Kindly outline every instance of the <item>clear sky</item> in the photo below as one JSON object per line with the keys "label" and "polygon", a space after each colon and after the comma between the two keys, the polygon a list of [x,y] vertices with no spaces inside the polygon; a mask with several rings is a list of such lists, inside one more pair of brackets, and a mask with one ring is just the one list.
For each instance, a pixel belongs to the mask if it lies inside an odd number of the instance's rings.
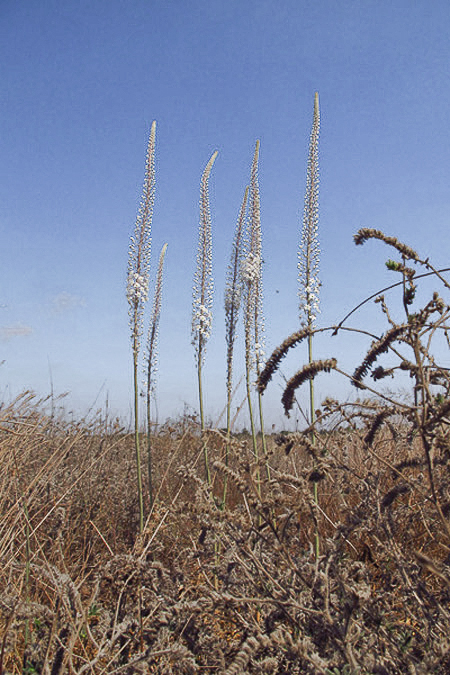
{"label": "clear sky", "polygon": [[[352,236],[361,227],[375,227],[401,238],[442,267],[448,265],[450,134],[450,4],[445,0],[157,0],[0,0],[0,238],[0,394],[4,402],[29,387],[42,396],[49,393],[52,380],[55,393],[70,392],[66,405],[82,412],[109,399],[111,408],[128,419],[132,398],[131,350],[125,291],[128,246],[140,197],[148,136],[152,120],[157,120],[157,189],[152,236],[152,275],[163,243],[168,242],[160,329],[159,420],[197,408],[197,381],[190,335],[192,279],[195,267],[200,176],[214,149],[219,153],[210,179],[215,279],[214,327],[205,363],[206,408],[214,425],[225,403],[224,281],[237,214],[249,173],[256,138],[261,140],[260,177],[263,241],[266,336],[268,353],[298,327],[297,260],[306,177],[306,164],[315,90],[319,92],[321,115],[320,156],[321,325],[333,324],[364,297],[396,279],[383,267],[388,253],[380,242],[354,247]],[[317,357],[336,356],[343,366],[353,367],[368,341],[344,337],[316,342]],[[279,383],[273,381],[265,398],[267,424],[283,425]],[[349,395],[348,382],[322,376],[317,381],[319,398],[329,394]],[[352,324],[380,330],[384,326],[373,308],[364,310]],[[282,368],[288,377],[306,361],[306,348],[299,347]],[[236,362],[236,380],[244,370],[241,355]]]}

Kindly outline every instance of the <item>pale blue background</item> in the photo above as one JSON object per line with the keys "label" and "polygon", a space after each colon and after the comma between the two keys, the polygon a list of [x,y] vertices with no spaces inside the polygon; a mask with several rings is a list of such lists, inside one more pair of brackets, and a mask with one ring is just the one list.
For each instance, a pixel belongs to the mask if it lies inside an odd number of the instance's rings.
{"label": "pale blue background", "polygon": [[[322,324],[337,322],[359,299],[396,279],[382,267],[388,254],[378,242],[355,248],[351,237],[361,226],[376,227],[407,241],[442,267],[448,264],[450,133],[450,6],[447,0],[315,0],[37,0],[0,0],[0,230],[1,236],[0,303],[0,394],[5,402],[26,387],[44,395],[50,392],[50,370],[55,392],[71,391],[67,406],[81,412],[105,402],[127,419],[131,400],[130,346],[125,285],[128,240],[133,228],[141,190],[148,133],[153,118],[157,120],[157,194],[153,228],[153,274],[162,243],[168,242],[160,338],[159,419],[182,412],[185,404],[197,408],[196,376],[190,338],[191,284],[195,263],[200,175],[213,150],[220,151],[211,178],[216,293],[213,336],[209,344],[205,372],[206,408],[216,424],[225,400],[225,362],[223,301],[224,279],[236,219],[257,138],[261,139],[260,174],[264,259],[265,308],[268,352],[298,326],[296,257],[303,205],[307,154],[315,90],[319,91],[321,110],[320,162],[321,172],[320,211]],[[317,356],[334,356],[350,368],[368,341],[348,338],[317,341]],[[279,384],[272,383],[265,400],[267,424],[283,425]],[[329,393],[347,396],[351,389],[346,381],[321,377],[317,383],[319,399]],[[299,348],[282,368],[288,377],[306,360],[306,348]],[[358,316],[354,323],[383,329],[372,307]],[[242,373],[242,358],[238,358],[236,378]]]}

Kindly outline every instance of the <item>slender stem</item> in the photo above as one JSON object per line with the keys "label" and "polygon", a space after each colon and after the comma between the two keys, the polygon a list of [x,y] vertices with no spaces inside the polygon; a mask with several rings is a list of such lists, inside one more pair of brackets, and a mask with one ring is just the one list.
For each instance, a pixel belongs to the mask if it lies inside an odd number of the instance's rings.
{"label": "slender stem", "polygon": [[[309,383],[310,407],[310,423],[313,427],[311,433],[311,442],[314,447],[316,444],[316,435],[314,426],[315,420],[314,389],[314,379],[311,379]],[[315,550],[316,560],[320,554],[320,542],[318,529],[316,526],[315,539]],[[312,338],[311,333],[308,337],[308,358],[310,365],[313,361]],[[313,486],[313,493],[314,503],[318,506],[318,485],[317,481],[314,481]]]}
{"label": "slender stem", "polygon": [[[199,403],[200,415],[201,433],[203,444],[203,452],[206,478],[208,485],[211,485],[211,478],[208,454],[208,447],[206,439],[205,430],[204,408],[203,403],[202,378],[202,355],[201,342],[200,344],[198,354],[198,361],[197,365],[198,379]],[[198,337],[201,341],[201,336]]]}
{"label": "slender stem", "polygon": [[262,395],[258,392],[259,415],[260,421],[261,434],[263,451],[265,458],[266,474],[269,481],[271,477],[270,468],[268,463],[267,452],[267,446],[264,428],[264,422],[262,402]]}
{"label": "slender stem", "polygon": [[[229,463],[229,459],[231,443],[231,406],[232,396],[231,387],[228,387],[227,396],[227,428],[226,437],[225,460],[225,464],[228,468]],[[228,476],[229,475],[225,474],[224,480],[222,500],[222,507],[225,508],[226,502],[227,491],[228,483]]]}
{"label": "slender stem", "polygon": [[[251,374],[250,370],[247,365],[246,372],[246,378],[247,398],[248,404],[253,446],[253,450],[257,463],[259,459],[258,445],[257,440],[256,429],[254,421],[253,409],[251,397],[251,387],[250,378]],[[261,494],[260,477],[259,466],[257,466],[257,490],[260,497]]]}
{"label": "slender stem", "polygon": [[149,507],[151,511],[153,507],[153,483],[152,460],[152,451],[151,428],[151,377],[150,375],[151,371],[149,367],[148,375],[147,392],[147,454],[148,476]]}
{"label": "slender stem", "polygon": [[138,499],[139,503],[139,532],[142,533],[144,526],[144,515],[143,492],[142,484],[141,459],[139,433],[139,420],[138,411],[139,403],[138,380],[138,358],[135,352],[133,359],[134,381],[134,409],[135,429],[134,433],[135,439],[136,460],[137,468]]}
{"label": "slender stem", "polygon": [[[26,523],[25,525],[26,541],[26,554],[25,577],[26,599],[29,603],[31,599],[30,592],[30,577],[31,555],[30,529],[30,525],[28,509],[25,498],[25,496],[22,492],[23,509]],[[30,628],[29,619],[26,619],[25,624],[25,651],[30,643]]]}
{"label": "slender stem", "polygon": [[[311,379],[309,383],[310,407],[310,424],[313,425],[315,421],[315,416],[314,393],[314,379]],[[312,338],[311,333],[308,337],[308,361],[310,365],[313,361]],[[315,431],[313,428],[312,435],[312,442],[314,445],[316,440],[315,435]]]}

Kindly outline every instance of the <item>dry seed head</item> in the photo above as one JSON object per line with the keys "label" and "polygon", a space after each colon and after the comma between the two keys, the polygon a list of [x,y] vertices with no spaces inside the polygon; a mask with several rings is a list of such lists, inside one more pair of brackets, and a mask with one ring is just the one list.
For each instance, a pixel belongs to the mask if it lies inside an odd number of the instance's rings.
{"label": "dry seed head", "polygon": [[151,247],[151,228],[153,213],[155,193],[155,157],[156,123],[154,120],[151,127],[146,159],[145,177],[140,206],[136,221],[133,235],[130,239],[126,293],[129,305],[129,315],[133,350],[135,358],[139,352],[140,340],[142,334],[144,305],[148,298],[149,270]]}
{"label": "dry seed head", "polygon": [[410,490],[410,486],[405,483],[397,485],[388,492],[385,495],[381,503],[381,509],[383,510],[390,507],[398,496],[408,493]]}
{"label": "dry seed head", "polygon": [[368,240],[372,238],[378,239],[393,247],[403,255],[406,259],[419,260],[419,256],[413,249],[399,241],[397,238],[385,235],[382,231],[371,228],[361,228],[354,236],[354,241],[356,245],[362,245]]}
{"label": "dry seed head", "polygon": [[314,361],[306,365],[291,378],[288,382],[282,397],[282,402],[286,415],[289,416],[289,413],[293,406],[295,391],[302,384],[306,381],[312,379],[320,372],[329,372],[337,367],[337,360],[334,358],[324,360]]}
{"label": "dry seed head", "polygon": [[305,328],[300,331],[296,332],[287,338],[279,347],[275,349],[271,356],[266,363],[264,368],[260,374],[258,379],[257,388],[261,394],[266,390],[267,385],[278,368],[283,357],[287,354],[288,350],[299,343],[311,334],[311,329]]}
{"label": "dry seed head", "polygon": [[384,334],[381,339],[373,342],[362,363],[354,372],[353,376],[352,383],[356,388],[365,388],[362,384],[362,380],[367,374],[377,359],[379,355],[388,351],[390,344],[399,339],[408,328],[408,324],[403,324],[398,326],[394,326]]}
{"label": "dry seed head", "polygon": [[211,333],[212,320],[213,287],[212,264],[212,243],[211,220],[209,201],[208,183],[211,170],[218,153],[214,152],[205,168],[201,181],[200,200],[200,216],[196,271],[194,275],[193,290],[192,325],[192,341],[197,357],[204,359],[204,350]]}
{"label": "dry seed head", "polygon": [[315,96],[313,122],[310,140],[309,154],[307,170],[307,181],[304,206],[303,223],[298,255],[299,305],[300,315],[304,314],[308,326],[314,327],[316,318],[319,311],[319,292],[320,288],[319,269],[320,250],[318,237],[319,189],[319,174],[318,151],[320,120],[318,92]]}
{"label": "dry seed head", "polygon": [[379,412],[371,419],[370,424],[369,430],[364,438],[364,442],[369,446],[371,446],[374,440],[376,433],[388,417],[392,416],[397,411],[389,409],[384,409]]}

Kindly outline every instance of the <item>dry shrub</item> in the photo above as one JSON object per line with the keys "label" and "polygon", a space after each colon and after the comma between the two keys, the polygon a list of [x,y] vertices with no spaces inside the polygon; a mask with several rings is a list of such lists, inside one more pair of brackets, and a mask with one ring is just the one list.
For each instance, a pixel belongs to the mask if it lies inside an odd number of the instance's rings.
{"label": "dry shrub", "polygon": [[[444,278],[411,249],[375,230],[361,230],[357,242],[379,238],[402,254],[402,263],[389,262],[390,268],[400,273],[406,321],[395,325],[383,296],[377,299],[391,327],[373,342],[351,379],[358,388],[372,393],[368,398],[345,404],[326,399],[317,415],[313,431],[268,437],[267,454],[258,462],[248,436],[233,437],[229,446],[226,433],[216,430],[202,432],[194,416],[168,422],[152,439],[154,503],[142,533],[137,536],[139,518],[133,436],[101,414],[76,422],[55,411],[54,401],[37,401],[28,393],[0,411],[0,629],[0,673],[90,674],[141,673],[212,673],[385,674],[390,673],[443,674],[450,672],[450,528],[448,520],[450,509],[450,375],[431,351],[432,337],[448,334],[449,307],[436,293],[422,309],[412,312],[416,278],[405,263],[423,264],[450,290]],[[403,399],[365,384],[370,374],[375,383],[397,370],[409,373],[413,384],[411,397]],[[296,334],[269,359],[265,375],[267,384],[283,354],[305,336]],[[388,350],[401,360],[386,370],[379,362]],[[205,480],[202,460],[206,442],[212,480]],[[413,351],[413,361],[404,357],[405,350]],[[221,503],[227,480],[227,504]],[[316,501],[312,485],[318,485]]]}
{"label": "dry shrub", "polygon": [[[209,432],[213,485],[203,480],[202,443],[195,420],[180,421],[176,427],[166,426],[154,440],[156,504],[142,536],[135,536],[139,510],[134,488],[135,470],[133,437],[120,428],[113,429],[100,416],[91,422],[67,423],[48,414],[43,403],[28,396],[1,410],[1,500],[3,516],[0,533],[1,571],[0,618],[3,635],[1,672],[84,673],[319,673],[448,672],[449,597],[448,538],[430,495],[421,440],[408,438],[408,429],[398,420],[378,430],[369,446],[367,439],[377,409],[370,403],[360,405],[367,417],[365,424],[350,424],[348,415],[336,425],[337,408],[327,408],[334,425],[318,433],[316,447],[303,434],[268,438],[271,480],[262,480],[260,494],[257,487],[258,468],[246,440],[233,439],[230,467],[224,464],[226,437],[219,432]],[[448,451],[443,447],[435,458],[434,481],[444,499],[448,499]],[[228,507],[219,508],[225,472],[229,480]],[[320,534],[320,557],[316,560],[313,543],[316,526]],[[312,498],[311,481],[319,482],[319,508]]]}

